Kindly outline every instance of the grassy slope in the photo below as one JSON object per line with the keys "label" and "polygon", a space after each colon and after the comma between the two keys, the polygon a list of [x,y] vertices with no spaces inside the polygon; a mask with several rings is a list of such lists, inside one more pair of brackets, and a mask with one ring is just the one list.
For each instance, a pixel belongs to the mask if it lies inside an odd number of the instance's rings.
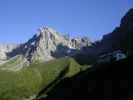
{"label": "grassy slope", "polygon": [[120,61],[107,63],[101,64],[95,64],[92,68],[85,71],[74,76],[69,79],[65,80],[65,79],[61,81],[48,93],[48,96],[49,97],[40,99],[41,100],[72,100],[70,99],[77,100],[113,100],[116,98],[118,98],[118,100],[133,100],[133,80],[132,76],[133,76],[132,68],[133,64],[132,61],[133,57],[129,57],[131,58],[124,59]]}
{"label": "grassy slope", "polygon": [[21,56],[20,55],[16,56],[7,61],[6,63],[1,66],[0,65],[0,69],[6,70],[15,71],[19,70],[24,67],[23,66],[23,65],[26,66],[28,66],[26,64],[26,60]]}
{"label": "grassy slope", "polygon": [[45,63],[38,63],[30,65],[30,67],[22,69],[22,70],[16,72],[4,70],[0,70],[0,100],[20,100],[24,98],[28,98],[30,96],[38,94],[40,91],[46,87],[51,83],[58,78],[62,71],[63,72],[67,67],[68,69],[68,71],[64,73],[64,77],[70,77],[76,74],[81,70],[81,66],[80,65],[76,63],[76,61],[70,58],[64,58],[56,60],[55,60]]}

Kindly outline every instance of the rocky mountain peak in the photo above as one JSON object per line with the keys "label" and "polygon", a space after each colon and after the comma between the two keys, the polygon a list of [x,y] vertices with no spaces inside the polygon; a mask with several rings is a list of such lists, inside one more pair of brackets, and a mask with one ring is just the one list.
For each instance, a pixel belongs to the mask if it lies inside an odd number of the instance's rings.
{"label": "rocky mountain peak", "polygon": [[46,41],[51,39],[51,40],[55,41],[59,39],[59,38],[63,38],[58,32],[53,29],[49,27],[41,27],[40,29],[39,27],[37,34],[36,32],[36,37],[40,38],[41,41],[41,39]]}
{"label": "rocky mountain peak", "polygon": [[38,29],[39,33],[37,33],[42,35],[42,36],[46,34],[48,34],[57,35],[57,31],[56,31],[52,28],[45,26],[46,27],[42,27]]}
{"label": "rocky mountain peak", "polygon": [[[6,58],[11,58],[19,55],[23,56],[21,58],[27,59],[27,62],[30,63],[37,61],[49,61],[49,60],[61,57],[69,56],[68,54],[68,50],[70,54],[71,49],[73,50],[80,49],[80,47],[85,46],[91,45],[91,42],[88,40],[84,38],[71,38],[67,39],[62,35],[58,33],[58,32],[53,29],[49,27],[43,27],[39,28],[36,34],[26,42],[17,46],[18,47],[14,48],[8,52],[4,53],[4,54]],[[74,52],[72,53],[73,55],[74,53]]]}

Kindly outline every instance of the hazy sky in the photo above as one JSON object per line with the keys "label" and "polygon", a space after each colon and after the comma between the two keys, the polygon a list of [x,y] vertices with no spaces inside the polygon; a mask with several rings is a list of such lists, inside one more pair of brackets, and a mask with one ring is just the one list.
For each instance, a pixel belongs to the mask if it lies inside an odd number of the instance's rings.
{"label": "hazy sky", "polygon": [[35,34],[37,29],[41,26],[47,26],[51,27],[60,32],[64,33],[68,33],[74,36],[78,35],[79,36],[88,36],[93,41],[101,38],[103,34],[105,34],[111,32],[117,25],[118,27],[121,18],[128,10],[129,8],[133,7],[133,0],[0,0],[0,42],[4,43],[4,42],[8,43],[12,42],[14,43],[19,42],[17,43],[23,42],[29,39],[34,34]]}

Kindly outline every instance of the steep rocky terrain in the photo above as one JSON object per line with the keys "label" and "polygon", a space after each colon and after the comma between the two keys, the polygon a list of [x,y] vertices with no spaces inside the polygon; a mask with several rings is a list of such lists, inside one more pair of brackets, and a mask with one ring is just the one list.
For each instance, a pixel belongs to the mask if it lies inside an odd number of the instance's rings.
{"label": "steep rocky terrain", "polygon": [[62,57],[69,56],[73,55],[79,51],[82,47],[91,45],[91,43],[89,39],[85,38],[65,38],[65,37],[61,35],[56,31],[51,28],[47,27],[43,27],[38,30],[37,34],[36,34],[30,39],[25,43],[16,46],[8,45],[8,44],[4,46],[3,44],[0,48],[1,52],[0,50],[1,57],[0,60],[10,60],[11,58],[19,55],[22,58],[26,59],[28,61],[24,61],[24,65],[29,63],[36,62],[41,62],[48,61],[53,59]]}

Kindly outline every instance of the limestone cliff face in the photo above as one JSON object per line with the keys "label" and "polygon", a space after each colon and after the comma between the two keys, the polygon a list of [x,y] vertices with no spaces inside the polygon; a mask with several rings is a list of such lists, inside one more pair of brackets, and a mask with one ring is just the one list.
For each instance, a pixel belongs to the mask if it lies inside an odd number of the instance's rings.
{"label": "limestone cliff face", "polygon": [[[20,55],[24,58],[27,59],[27,62],[31,63],[35,61],[48,61],[52,59],[55,59],[61,57],[69,56],[71,49],[74,50],[78,50],[83,47],[91,45],[91,43],[89,39],[87,38],[69,38],[67,39],[63,36],[58,33],[58,32],[51,28],[47,27],[41,27],[35,35],[30,39],[26,42],[22,44],[20,44],[16,46],[9,45],[3,46],[2,44],[2,48],[0,45],[0,55],[1,55],[0,59],[2,59],[6,60],[16,56]],[[68,52],[69,50],[69,54]]]}
{"label": "limestone cliff face", "polygon": [[26,43],[23,45],[25,49],[24,51],[24,55],[28,60],[32,62],[33,61],[39,60],[40,61],[48,61],[57,57],[63,57],[67,55],[67,51],[71,49],[71,48],[75,49],[79,49],[83,46],[86,46],[91,44],[89,40],[87,41],[84,40],[86,39],[67,39],[61,35],[56,31],[51,28],[47,27],[44,27],[40,28],[37,34]]}
{"label": "limestone cliff face", "polygon": [[28,58],[29,61],[39,60],[40,61],[48,61],[54,58],[52,55],[52,53],[54,53],[59,45],[66,46],[70,45],[69,44],[69,40],[68,42],[64,37],[59,35],[56,31],[52,29],[47,27],[42,27],[44,28],[40,28],[37,34],[26,43],[24,45],[25,49],[26,48],[24,56],[27,58]]}

